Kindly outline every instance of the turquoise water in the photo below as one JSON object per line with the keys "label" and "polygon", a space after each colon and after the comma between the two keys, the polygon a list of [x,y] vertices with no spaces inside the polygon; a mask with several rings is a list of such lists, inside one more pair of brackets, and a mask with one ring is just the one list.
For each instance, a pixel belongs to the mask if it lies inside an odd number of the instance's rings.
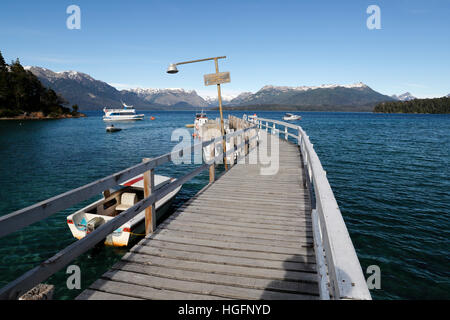
{"label": "turquoise water", "polygon": [[[328,113],[300,112],[304,119],[299,122],[308,134],[324,166],[350,233],[364,271],[370,265],[378,265],[381,270],[381,290],[371,290],[373,297],[377,299],[450,299],[449,227],[450,187],[449,175],[450,149],[450,115],[394,115],[355,113]],[[89,118],[40,121],[1,121],[0,127],[0,213],[6,214],[58,194],[93,181],[140,162],[145,157],[154,157],[170,151],[179,142],[171,140],[172,131],[193,121],[194,112],[146,112],[146,119],[140,122],[119,124],[123,131],[107,135],[100,112],[89,112]],[[93,200],[88,200],[2,239],[0,247],[0,287],[6,284],[73,242],[64,217]],[[82,268],[82,289],[94,281],[123,255],[127,250],[102,246],[93,249],[73,262]],[[173,206],[172,210],[188,199],[209,181],[205,172],[184,185]],[[56,298],[67,299],[75,297],[81,290],[68,290],[65,285],[67,275],[63,269],[47,281],[56,285]],[[157,173],[178,177],[196,165],[166,165],[157,169]],[[282,112],[258,112],[259,116],[281,120]],[[219,115],[215,112],[208,112],[210,119]],[[156,121],[150,121],[150,116],[156,116]],[[238,117],[243,112],[233,112]]]}

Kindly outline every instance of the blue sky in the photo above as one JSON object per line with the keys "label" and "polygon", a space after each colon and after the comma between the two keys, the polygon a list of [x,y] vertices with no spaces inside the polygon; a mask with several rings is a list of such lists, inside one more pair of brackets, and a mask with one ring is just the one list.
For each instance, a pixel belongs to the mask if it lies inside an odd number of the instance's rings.
{"label": "blue sky", "polygon": [[[231,83],[223,86],[223,94],[234,94],[244,91],[256,91],[266,84],[293,86],[331,84],[348,84],[362,81],[379,92],[390,95],[409,91],[417,97],[443,96],[450,93],[450,0],[324,1],[207,0],[155,1],[148,0],[110,1],[61,1],[2,1],[0,8],[0,49],[8,62],[19,57],[23,65],[37,65],[57,71],[75,70],[87,73],[95,78],[120,87],[183,88],[196,90],[200,93],[214,95],[216,88],[203,85],[203,74],[215,72],[212,61],[180,66],[178,75],[165,74],[166,66],[171,62],[225,55],[227,59],[219,61],[220,71],[231,71]],[[66,8],[73,3],[81,8],[81,30],[69,30],[66,26]],[[366,25],[368,5],[377,4],[381,10],[381,30],[369,30]]]}

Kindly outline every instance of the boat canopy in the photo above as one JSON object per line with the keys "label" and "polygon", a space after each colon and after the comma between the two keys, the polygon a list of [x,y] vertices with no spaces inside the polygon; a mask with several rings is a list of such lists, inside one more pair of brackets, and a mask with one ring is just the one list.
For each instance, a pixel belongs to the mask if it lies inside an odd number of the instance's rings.
{"label": "boat canopy", "polygon": [[[143,175],[141,174],[131,179],[126,181],[120,184],[123,186],[130,186],[143,189],[144,187],[143,179]],[[159,188],[170,182],[171,178],[169,177],[154,174],[154,179],[155,189]]]}
{"label": "boat canopy", "polygon": [[127,109],[132,109],[135,107],[127,105],[122,101],[121,101],[124,108]]}

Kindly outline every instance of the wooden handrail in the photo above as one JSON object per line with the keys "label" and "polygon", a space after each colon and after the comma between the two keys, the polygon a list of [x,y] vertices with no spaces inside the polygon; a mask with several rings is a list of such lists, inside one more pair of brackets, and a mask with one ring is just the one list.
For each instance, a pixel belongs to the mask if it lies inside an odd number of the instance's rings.
{"label": "wooden handrail", "polygon": [[[104,239],[108,235],[148,207],[153,207],[156,202],[180,186],[211,166],[223,157],[219,154],[191,172],[148,194],[145,198],[88,234],[80,240],[76,241],[23,275],[0,289],[0,299],[16,299],[24,293],[46,279]],[[40,220],[34,217],[34,219],[28,218],[34,213],[43,219],[54,213],[69,207],[120,183],[134,177],[139,174],[152,170],[156,167],[171,160],[173,156],[183,152],[191,152],[201,146],[202,148],[212,143],[221,143],[225,140],[255,128],[255,126],[234,132],[222,137],[216,138],[182,149],[175,151],[153,159],[146,159],[142,163],[107,177],[39,203],[0,218],[0,235],[6,235]],[[4,230],[9,227],[15,231]]]}
{"label": "wooden handrail", "polygon": [[172,182],[159,189],[148,197],[140,201],[128,209],[102,225],[81,239],[68,246],[64,249],[4,287],[0,291],[0,299],[17,299],[20,295],[24,293],[46,279],[65,266],[70,262],[91,248],[96,244],[104,239],[108,235],[151,205],[165,196],[209,167],[209,164],[204,164],[183,177]]}

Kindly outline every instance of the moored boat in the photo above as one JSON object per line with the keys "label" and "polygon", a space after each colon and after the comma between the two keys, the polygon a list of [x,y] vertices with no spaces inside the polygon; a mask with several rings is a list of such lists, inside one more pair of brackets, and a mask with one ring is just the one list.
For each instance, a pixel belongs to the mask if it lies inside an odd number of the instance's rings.
{"label": "moored boat", "polygon": [[301,116],[292,114],[290,113],[286,113],[284,117],[283,116],[283,120],[288,121],[290,121],[301,120]]}
{"label": "moored boat", "polygon": [[107,132],[117,132],[123,130],[120,128],[118,128],[113,125],[109,125],[111,126],[107,126],[106,129]]}
{"label": "moored boat", "polygon": [[204,112],[202,111],[201,113],[197,113],[195,117],[194,126],[196,130],[199,130],[200,126],[208,122],[208,118]]}
{"label": "moored boat", "polygon": [[[110,190],[103,194],[103,198],[90,204],[67,217],[67,223],[74,237],[78,239],[82,238],[103,224],[114,218],[115,216],[128,209],[138,202],[144,199],[144,190],[143,175],[139,175],[121,184],[121,188],[110,193]],[[106,237],[105,244],[112,246],[127,246],[133,238],[144,235],[145,231],[145,209]],[[180,190],[182,186],[180,186],[155,203],[156,215],[157,220],[163,216],[169,208],[172,201]],[[176,179],[160,175],[154,175],[155,187],[156,191]]]}
{"label": "moored boat", "polygon": [[251,123],[256,123],[257,118],[258,118],[256,113],[252,115],[249,115],[247,118],[247,120]]}
{"label": "moored boat", "polygon": [[104,108],[103,110],[105,114],[103,117],[104,122],[105,121],[122,121],[139,120],[143,120],[144,116],[144,114],[136,114],[136,112],[133,106],[129,106],[122,102],[122,104],[124,108],[122,109],[110,109]]}

